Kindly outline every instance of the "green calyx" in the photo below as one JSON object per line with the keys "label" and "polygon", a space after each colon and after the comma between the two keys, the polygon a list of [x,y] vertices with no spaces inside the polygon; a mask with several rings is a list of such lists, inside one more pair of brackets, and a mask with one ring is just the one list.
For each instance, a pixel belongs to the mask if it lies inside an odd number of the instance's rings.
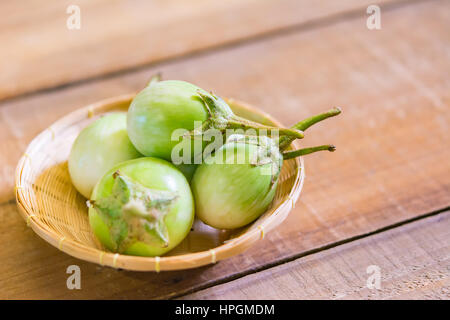
{"label": "green calyx", "polygon": [[272,131],[277,131],[280,136],[286,136],[293,140],[303,138],[303,132],[295,128],[281,128],[263,125],[237,116],[233,112],[226,102],[221,98],[212,94],[199,90],[197,93],[199,98],[203,101],[206,110],[208,114],[208,119],[203,122],[202,126],[191,131],[186,135],[192,138],[201,137],[206,130],[211,129],[219,130],[223,133],[227,129],[253,130],[256,135],[263,131],[270,135]]}
{"label": "green calyx", "polygon": [[98,199],[94,201],[89,201],[88,205],[96,209],[110,229],[110,234],[115,246],[114,251],[119,252],[123,252],[130,245],[135,242],[140,241],[147,243],[156,243],[164,247],[169,246],[169,235],[164,220],[177,198],[176,194],[172,192],[152,189],[144,187],[143,185],[123,175],[117,171],[113,174],[114,182],[111,193],[109,196]]}
{"label": "green calyx", "polygon": [[249,160],[249,164],[252,166],[261,166],[269,164],[271,165],[272,185],[276,182],[280,173],[283,159],[275,140],[269,137],[265,136],[250,136],[238,134],[234,134],[227,139],[226,143],[240,143],[249,144],[257,146],[256,152],[252,156]]}
{"label": "green calyx", "polygon": [[263,165],[270,163],[277,162],[279,159],[279,151],[277,146],[274,140],[266,136],[250,136],[238,134],[234,134],[229,137],[226,142],[229,143],[244,143],[253,145],[258,146],[257,153],[251,158],[249,163],[254,166],[258,166]]}

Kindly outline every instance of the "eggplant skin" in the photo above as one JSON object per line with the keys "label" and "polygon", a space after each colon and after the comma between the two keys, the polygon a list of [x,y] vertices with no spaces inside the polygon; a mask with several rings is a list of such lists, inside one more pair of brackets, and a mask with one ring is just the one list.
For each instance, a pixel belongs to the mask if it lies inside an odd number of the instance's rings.
{"label": "eggplant skin", "polygon": [[[183,129],[192,130],[196,121],[201,123],[207,119],[208,115],[203,103],[197,94],[200,88],[187,82],[175,80],[167,80],[152,84],[138,93],[131,103],[128,111],[127,124],[127,128],[130,139],[133,144],[139,152],[146,156],[156,157],[171,161],[171,153],[173,148],[179,143],[192,143],[187,139],[181,142],[181,138],[177,141],[172,141],[172,135],[175,130]],[[191,148],[193,154],[194,148]]]}
{"label": "eggplant skin", "polygon": [[191,182],[196,169],[197,169],[198,165],[196,164],[186,164],[180,163],[182,164],[174,164],[177,169],[181,171],[186,178],[189,183]]}
{"label": "eggplant skin", "polygon": [[[197,217],[205,223],[219,229],[232,229],[244,226],[252,222],[267,210],[274,197],[278,181],[272,184],[272,175],[267,173],[271,165],[270,163],[258,166],[251,165],[249,159],[253,157],[258,150],[258,146],[241,143],[234,143],[225,145],[196,169],[191,185],[194,197]],[[237,164],[235,159],[246,159],[245,163]],[[219,159],[223,159],[223,163],[211,163]]]}
{"label": "eggplant skin", "polygon": [[71,180],[76,189],[85,197],[89,198],[96,183],[110,168],[119,163],[124,161],[142,157],[142,155],[135,148],[128,137],[126,127],[126,121],[127,113],[116,112],[103,116],[92,123],[82,130],[76,139],[71,149],[68,162],[68,167]]}

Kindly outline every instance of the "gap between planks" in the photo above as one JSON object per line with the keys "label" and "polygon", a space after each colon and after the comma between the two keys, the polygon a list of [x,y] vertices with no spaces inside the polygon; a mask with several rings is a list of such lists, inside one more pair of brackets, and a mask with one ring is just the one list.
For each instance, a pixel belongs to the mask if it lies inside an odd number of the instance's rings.
{"label": "gap between planks", "polygon": [[177,292],[176,294],[163,296],[159,299],[175,299],[201,291],[210,288],[236,280],[252,274],[255,274],[293,261],[302,258],[324,251],[328,250],[375,235],[383,233],[387,231],[395,229],[405,225],[413,223],[430,217],[435,216],[450,210],[450,206],[427,213],[408,219],[383,227],[376,230],[333,242],[326,245],[311,249],[295,255],[290,256],[275,262],[271,263],[252,269],[250,269],[245,272],[233,274],[233,275],[205,285],[192,289],[185,290],[184,292]]}
{"label": "gap between planks", "polygon": [[[292,299],[313,299],[346,299],[380,300],[391,299],[421,299],[448,299],[450,295],[450,247],[448,242],[450,221],[450,210],[400,227],[303,258],[233,281],[178,298],[183,300],[226,299],[245,299],[256,296],[263,300]],[[370,287],[369,283],[378,269],[380,279],[379,286]]]}
{"label": "gap between planks", "polygon": [[[45,87],[39,89],[21,93],[15,96],[0,99],[0,108],[6,103],[41,94],[49,93],[83,84],[87,84],[133,73],[142,69],[151,67],[162,66],[166,64],[214,54],[221,51],[264,41],[294,33],[298,33],[317,29],[330,26],[337,23],[354,19],[361,18],[361,12],[365,7],[341,12],[284,27],[276,28],[269,31],[236,39],[216,45],[208,46],[202,49],[195,49],[181,54],[169,56],[165,58],[154,60],[148,63],[144,63],[122,69],[72,81],[53,86]],[[408,6],[431,1],[429,0],[401,0],[393,3],[388,3],[379,5],[382,12],[387,12],[403,8]]]}

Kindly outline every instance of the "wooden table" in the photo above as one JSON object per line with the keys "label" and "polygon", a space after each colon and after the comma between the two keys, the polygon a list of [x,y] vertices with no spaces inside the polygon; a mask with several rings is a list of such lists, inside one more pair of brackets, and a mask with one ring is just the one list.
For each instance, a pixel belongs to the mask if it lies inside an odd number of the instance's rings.
{"label": "wooden table", "polygon": [[[0,299],[27,298],[84,299],[88,298],[279,299],[366,299],[370,298],[397,299],[450,298],[450,89],[450,1],[391,0],[377,1],[381,9],[381,30],[368,30],[366,9],[374,1],[356,0],[304,0],[146,1],[78,0],[81,11],[81,30],[69,30],[66,26],[68,1],[24,1],[1,1],[0,40],[0,243]],[[18,214],[14,198],[13,177],[16,163],[33,137],[63,115],[89,103],[108,97],[139,90],[153,73],[160,71],[166,78],[190,81],[204,88],[254,104],[289,125],[302,118],[334,106],[341,106],[344,111],[340,117],[311,129],[302,143],[306,146],[333,142],[339,149],[333,154],[314,154],[306,158],[306,183],[296,207],[282,225],[245,253],[214,265],[186,271],[154,273],[129,272],[103,267],[75,259],[57,250],[33,233]],[[81,267],[82,290],[68,290],[66,267],[75,264]],[[379,289],[369,289],[366,282],[376,269],[382,277]]]}

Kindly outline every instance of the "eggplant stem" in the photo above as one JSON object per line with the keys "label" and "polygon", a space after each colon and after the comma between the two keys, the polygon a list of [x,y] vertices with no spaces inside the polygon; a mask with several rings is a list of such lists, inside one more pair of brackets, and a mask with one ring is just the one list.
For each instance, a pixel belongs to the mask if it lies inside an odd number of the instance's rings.
{"label": "eggplant stem", "polygon": [[300,149],[283,153],[283,159],[285,160],[294,158],[312,153],[319,151],[328,151],[332,152],[336,150],[336,147],[333,145],[323,145],[319,146]]}
{"label": "eggplant stem", "polygon": [[[341,112],[341,108],[337,107],[335,107],[323,113],[310,117],[299,122],[290,128],[299,130],[304,131],[313,125],[326,119],[332,117],[339,115]],[[281,151],[285,150],[292,142],[293,140],[288,137],[281,137],[279,141],[279,146]]]}
{"label": "eggplant stem", "polygon": [[147,84],[147,88],[148,87],[160,81],[161,81],[162,77],[162,76],[161,72],[157,72],[159,73],[154,74],[150,79]]}
{"label": "eggplant stem", "polygon": [[325,112],[311,117],[303,120],[302,120],[292,127],[303,131],[307,129],[313,125],[325,119],[339,115],[341,112],[341,108],[337,107],[335,107]]}
{"label": "eggplant stem", "polygon": [[278,131],[279,135],[288,137],[293,140],[298,139],[302,139],[304,136],[303,132],[297,129],[293,128],[282,128],[270,126],[263,125],[246,119],[241,118],[235,115],[232,120],[228,120],[227,124],[227,128],[234,129],[245,129],[243,130],[253,129],[257,131],[258,133],[262,130],[266,130],[269,135],[271,131]]}
{"label": "eggplant stem", "polygon": [[208,113],[211,127],[221,130],[230,129],[240,129],[244,130],[253,129],[259,133],[263,130],[270,131],[278,131],[279,136],[288,136],[292,140],[304,138],[304,136],[302,131],[295,128],[280,128],[272,126],[267,126],[235,115],[225,101],[219,97],[216,96],[212,93],[208,94],[199,90],[197,92],[198,96],[202,99]]}

